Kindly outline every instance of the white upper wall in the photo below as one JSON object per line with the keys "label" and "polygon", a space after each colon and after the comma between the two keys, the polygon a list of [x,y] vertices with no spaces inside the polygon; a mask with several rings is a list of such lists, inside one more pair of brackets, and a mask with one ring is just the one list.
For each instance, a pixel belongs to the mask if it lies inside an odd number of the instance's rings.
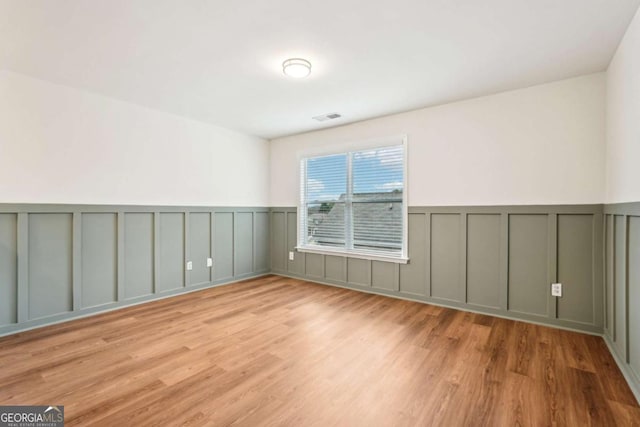
{"label": "white upper wall", "polygon": [[152,110],[98,95],[52,84],[13,73],[0,70],[0,203],[152,204],[171,205],[238,206],[268,206],[269,147],[267,141],[211,125]]}
{"label": "white upper wall", "polygon": [[606,150],[606,199],[607,203],[634,202],[640,201],[640,9],[629,27],[607,71],[607,86],[606,115],[607,127]]}
{"label": "white upper wall", "polygon": [[303,152],[321,147],[402,134],[408,135],[408,201],[410,206],[451,205],[568,204],[602,203],[604,197],[605,79],[604,72],[484,97],[370,120],[341,127],[271,140],[271,163],[270,206],[295,206],[298,202],[298,156]]}

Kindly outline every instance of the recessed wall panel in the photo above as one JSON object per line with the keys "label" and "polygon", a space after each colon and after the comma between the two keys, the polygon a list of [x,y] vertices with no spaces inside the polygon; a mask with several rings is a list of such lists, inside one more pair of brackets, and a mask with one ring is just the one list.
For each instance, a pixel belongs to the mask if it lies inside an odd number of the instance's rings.
{"label": "recessed wall panel", "polygon": [[509,310],[523,313],[539,315],[548,315],[548,292],[550,284],[548,283],[548,215],[523,215],[518,214],[509,216]]}
{"label": "recessed wall panel", "polygon": [[189,272],[189,285],[203,284],[210,282],[211,268],[207,266],[207,258],[211,258],[211,214],[207,212],[195,212],[189,214],[189,233],[190,259],[193,263],[193,270]]}
{"label": "recessed wall panel", "polygon": [[36,319],[72,311],[73,306],[72,301],[72,215],[64,213],[29,214],[29,319]]}
{"label": "recessed wall panel", "polygon": [[605,310],[605,327],[609,336],[612,336],[614,310],[613,301],[614,272],[613,243],[614,239],[613,216],[611,215],[606,215],[605,230],[606,234],[605,249],[605,269],[606,273],[605,280],[605,297],[606,301]]}
{"label": "recessed wall panel", "polygon": [[253,212],[236,212],[234,220],[234,275],[250,274],[253,270]]}
{"label": "recessed wall panel", "polygon": [[286,234],[285,221],[286,217],[284,212],[273,212],[271,215],[271,266],[273,270],[284,271],[286,270]]}
{"label": "recessed wall panel", "polygon": [[614,342],[620,355],[626,355],[626,303],[627,295],[625,282],[626,278],[625,263],[625,248],[626,242],[624,216],[616,215],[614,222],[615,229],[614,234],[615,239],[614,244],[615,257],[614,264],[614,273],[615,277],[614,286],[615,300],[614,298],[615,310],[614,320],[615,334],[615,338]]}
{"label": "recessed wall panel", "polygon": [[467,220],[467,298],[469,303],[494,308],[499,308],[500,302],[500,240],[501,236],[500,229],[500,215],[484,214],[469,214]]}
{"label": "recessed wall panel", "polygon": [[287,255],[287,267],[289,272],[295,274],[304,274],[305,257],[305,253],[299,252],[296,251],[297,241],[297,217],[296,213],[288,212],[287,215],[287,252],[294,252],[294,260],[289,260]]}
{"label": "recessed wall panel", "polygon": [[234,276],[233,265],[233,255],[234,251],[233,247],[234,241],[233,237],[234,227],[234,214],[230,212],[216,212],[214,224],[214,276],[216,280],[226,280],[230,279]]}
{"label": "recessed wall panel", "polygon": [[313,278],[320,278],[324,277],[324,255],[309,253],[305,253],[305,263],[306,275]]}
{"label": "recessed wall panel", "polygon": [[427,260],[426,253],[427,243],[426,239],[427,215],[423,214],[408,214],[408,254],[409,260],[407,264],[400,265],[400,291],[407,294],[425,296],[427,294],[425,273]]}
{"label": "recessed wall panel", "polygon": [[363,286],[371,286],[370,264],[369,260],[353,258],[347,258],[347,279],[349,283],[358,285]]}
{"label": "recessed wall panel", "polygon": [[184,213],[160,213],[159,241],[159,260],[160,264],[158,270],[159,274],[158,281],[158,292],[166,291],[184,287],[184,274],[185,268],[184,245]]}
{"label": "recessed wall panel", "polygon": [[459,301],[462,299],[460,293],[460,277],[461,265],[460,254],[461,250],[460,245],[460,214],[432,214],[431,219],[431,288],[433,297],[455,301]]}
{"label": "recessed wall panel", "polygon": [[389,262],[375,261],[371,261],[371,282],[373,287],[393,291],[398,289],[398,264]]}
{"label": "recessed wall panel", "polygon": [[557,278],[559,283],[563,284],[563,296],[557,300],[557,314],[560,319],[592,324],[594,319],[593,292],[593,215],[558,215]]}
{"label": "recessed wall panel", "polygon": [[339,282],[346,282],[346,261],[344,257],[327,255],[325,257],[325,279],[331,280]]}
{"label": "recessed wall panel", "polygon": [[124,247],[125,253],[124,259],[125,271],[125,297],[128,299],[152,294],[154,290],[154,215],[151,213],[125,213]]}
{"label": "recessed wall panel", "polygon": [[0,325],[12,324],[17,322],[17,214],[0,214]]}
{"label": "recessed wall panel", "polygon": [[254,212],[255,229],[254,243],[255,245],[255,272],[263,272],[269,270],[269,223],[269,212]]}
{"label": "recessed wall panel", "polygon": [[117,215],[113,213],[83,213],[82,218],[82,249],[81,253],[82,267],[82,308],[97,306],[117,301]]}
{"label": "recessed wall panel", "polygon": [[629,238],[628,246],[629,254],[629,276],[629,323],[629,358],[631,367],[638,378],[640,378],[640,310],[638,306],[640,303],[640,217],[631,215],[628,219],[628,224],[629,230],[628,234]]}

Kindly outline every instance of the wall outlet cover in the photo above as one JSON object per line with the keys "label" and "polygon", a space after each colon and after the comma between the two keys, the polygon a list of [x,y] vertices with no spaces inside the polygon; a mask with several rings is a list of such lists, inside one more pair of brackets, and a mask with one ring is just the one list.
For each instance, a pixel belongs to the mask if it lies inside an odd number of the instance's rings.
{"label": "wall outlet cover", "polygon": [[295,252],[291,251],[289,253],[289,260],[292,261],[294,260],[294,253]]}
{"label": "wall outlet cover", "polygon": [[211,258],[207,258],[207,267],[212,267],[213,265],[213,259]]}
{"label": "wall outlet cover", "polygon": [[186,267],[188,271],[191,271],[193,268],[193,263],[192,261],[188,261]]}
{"label": "wall outlet cover", "polygon": [[560,283],[552,283],[551,288],[552,297],[553,296],[558,297],[562,297],[562,284]]}

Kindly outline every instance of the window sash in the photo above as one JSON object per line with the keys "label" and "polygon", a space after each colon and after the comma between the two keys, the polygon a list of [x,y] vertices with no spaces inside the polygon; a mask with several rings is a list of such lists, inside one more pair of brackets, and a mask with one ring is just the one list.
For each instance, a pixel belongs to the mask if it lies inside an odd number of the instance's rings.
{"label": "window sash", "polygon": [[[406,261],[407,234],[406,181],[406,147],[404,141],[401,145],[396,144],[372,149],[357,150],[335,154],[335,156],[346,155],[346,192],[331,199],[324,196],[307,199],[309,192],[309,161],[328,156],[302,157],[300,169],[300,196],[298,249],[303,251],[335,253],[352,256],[362,255],[364,258]],[[400,163],[402,178],[400,192],[388,191],[381,191],[377,193],[354,193],[354,157],[381,150],[401,148],[400,155],[396,152],[391,160]],[[323,235],[317,232],[324,220],[318,207],[326,203],[331,204],[331,210],[339,206],[343,212],[344,218],[341,224],[328,224],[335,231],[343,231],[343,233]],[[359,216],[357,211],[367,204],[379,210],[390,204],[394,210],[395,218],[387,219],[383,216],[382,220],[388,222],[380,224],[379,219],[373,218],[367,224],[367,219]],[[375,174],[364,174],[362,185],[370,184],[365,179],[375,179]],[[378,221],[378,230],[367,229],[375,226],[374,220]],[[381,195],[388,192],[388,197]]]}

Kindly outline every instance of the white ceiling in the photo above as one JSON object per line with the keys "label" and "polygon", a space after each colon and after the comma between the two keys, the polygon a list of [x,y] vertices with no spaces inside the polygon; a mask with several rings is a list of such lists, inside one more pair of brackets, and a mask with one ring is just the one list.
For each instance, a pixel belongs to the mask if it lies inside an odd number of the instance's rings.
{"label": "white ceiling", "polygon": [[[268,138],[291,134],[545,82],[605,70],[640,0],[328,0],[318,1],[284,0],[32,0],[0,0],[0,67],[59,84],[70,86]],[[281,62],[290,57],[305,57],[313,63],[312,76],[302,81],[287,79],[281,72]],[[331,112],[340,112],[344,118],[321,124],[310,117]]]}

